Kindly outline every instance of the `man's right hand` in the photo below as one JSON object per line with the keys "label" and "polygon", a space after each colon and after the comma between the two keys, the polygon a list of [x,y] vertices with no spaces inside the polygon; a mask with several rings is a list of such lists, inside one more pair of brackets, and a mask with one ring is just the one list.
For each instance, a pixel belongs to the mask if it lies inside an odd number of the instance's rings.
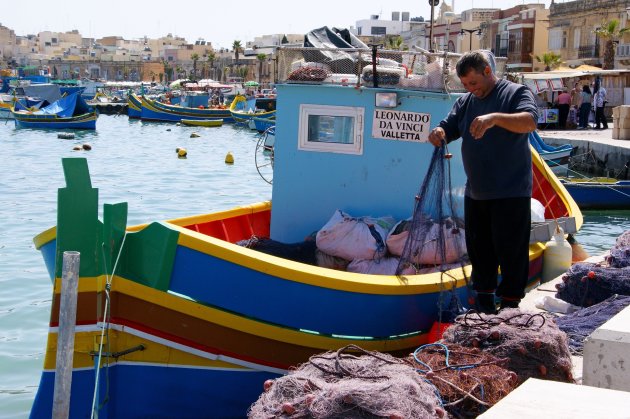
{"label": "man's right hand", "polygon": [[444,129],[441,127],[435,127],[430,133],[428,138],[429,142],[435,146],[435,147],[439,147],[443,145],[446,141],[446,135]]}

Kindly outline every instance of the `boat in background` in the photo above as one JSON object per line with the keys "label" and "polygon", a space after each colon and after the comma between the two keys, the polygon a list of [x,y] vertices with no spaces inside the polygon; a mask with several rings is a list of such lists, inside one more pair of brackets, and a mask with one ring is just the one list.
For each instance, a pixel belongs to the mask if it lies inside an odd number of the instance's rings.
{"label": "boat in background", "polygon": [[[198,417],[200,412],[211,412],[212,418],[245,417],[248,407],[260,396],[266,379],[277,377],[315,354],[353,344],[369,350],[405,356],[430,339],[430,330],[446,311],[452,314],[452,300],[468,305],[470,268],[461,266],[402,276],[355,273],[317,260],[316,241],[303,239],[322,228],[338,210],[375,217],[386,215],[402,221],[410,217],[422,174],[428,172],[435,149],[427,140],[429,130],[447,113],[458,96],[451,92],[390,86],[385,93],[397,95],[396,109],[375,107],[382,88],[333,85],[312,82],[287,82],[293,63],[313,62],[314,53],[329,54],[329,49],[278,49],[281,103],[278,113],[282,121],[275,134],[279,137],[269,158],[273,167],[273,200],[211,213],[127,227],[127,203],[106,204],[99,221],[98,190],[92,187],[85,158],[62,159],[67,186],[58,191],[58,224],[33,239],[43,256],[54,287],[48,339],[42,376],[30,416],[50,417],[54,387],[63,255],[66,250],[80,251],[81,257],[70,416],[83,417],[96,413],[100,417]],[[543,204],[545,218],[572,217],[577,229],[583,224],[579,208],[538,154],[532,149],[533,197]],[[460,141],[449,144],[449,192],[462,214],[465,179]],[[545,237],[530,244],[529,287],[537,285],[541,278]],[[442,54],[378,51],[396,58],[438,61]],[[268,239],[280,253],[270,254],[243,245],[253,239]],[[344,55],[343,65],[361,74],[359,68]],[[393,129],[402,120],[418,122]],[[392,129],[373,129],[381,125]]]}
{"label": "boat in background", "polygon": [[136,119],[140,119],[142,114],[142,102],[141,98],[134,93],[130,93],[127,98],[127,113],[129,118]]}
{"label": "boat in background", "polygon": [[145,96],[141,96],[141,120],[179,122],[183,119],[194,120],[221,119],[225,122],[232,122],[233,120],[229,109],[223,107],[215,108],[191,107],[187,107],[163,103],[156,100],[152,100]]}
{"label": "boat in background", "polygon": [[38,110],[33,111],[29,110],[16,110],[18,102],[12,113],[15,123],[16,128],[66,129],[87,129],[92,130],[96,129],[96,122],[98,115],[96,110],[88,105],[82,97],[80,90],[68,95],[49,105]]}
{"label": "boat in background", "polygon": [[223,125],[223,119],[212,119],[198,120],[182,119],[181,122],[184,125],[190,126],[213,127],[219,127]]}
{"label": "boat in background", "polygon": [[630,210],[630,180],[619,180],[612,178],[598,177],[596,178],[561,178],[561,182],[581,209],[586,210]]}
{"label": "boat in background", "polygon": [[269,128],[273,126],[275,126],[276,123],[275,116],[271,116],[273,117],[265,118],[253,117],[252,120],[254,124],[254,127],[258,132],[263,133]]}
{"label": "boat in background", "polygon": [[568,176],[570,157],[574,147],[570,144],[566,144],[558,146],[553,146],[546,144],[536,130],[529,135],[530,143],[538,153],[545,161],[557,176]]}
{"label": "boat in background", "polygon": [[[232,117],[235,122],[249,125],[249,124],[254,117],[259,118],[275,118],[276,113],[275,106],[275,98],[264,98],[254,99],[254,104],[252,108],[251,103],[244,95],[237,95],[231,103],[229,110]],[[260,103],[264,108],[259,108],[259,101],[264,101]]]}

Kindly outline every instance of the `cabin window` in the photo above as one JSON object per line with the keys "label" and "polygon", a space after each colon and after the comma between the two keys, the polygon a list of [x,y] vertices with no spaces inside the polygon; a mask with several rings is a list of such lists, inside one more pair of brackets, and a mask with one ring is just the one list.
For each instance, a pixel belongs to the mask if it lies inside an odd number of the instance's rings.
{"label": "cabin window", "polygon": [[299,143],[298,149],[303,150],[351,154],[362,154],[364,109],[355,107],[313,105],[303,104],[300,108]]}

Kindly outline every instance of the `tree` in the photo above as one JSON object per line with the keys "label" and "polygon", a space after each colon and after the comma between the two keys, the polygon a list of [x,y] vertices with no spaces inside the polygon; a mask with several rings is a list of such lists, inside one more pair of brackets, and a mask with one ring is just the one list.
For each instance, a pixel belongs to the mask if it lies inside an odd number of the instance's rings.
{"label": "tree", "polygon": [[562,62],[560,55],[553,52],[547,52],[540,56],[536,55],[535,57],[536,61],[545,65],[544,71],[549,71],[558,67]]}
{"label": "tree", "polygon": [[628,27],[620,28],[620,23],[617,19],[613,19],[608,22],[603,22],[601,27],[595,30],[594,29],[594,34],[606,41],[604,47],[603,64],[602,69],[614,69],[615,65],[615,44],[624,33],[630,30]]}
{"label": "tree", "polygon": [[232,47],[233,51],[234,51],[236,64],[238,65],[239,55],[243,50],[242,48],[241,41],[239,40],[235,40],[233,43]]}
{"label": "tree", "polygon": [[246,66],[239,66],[237,70],[238,74],[243,80],[243,82],[246,78],[249,72],[249,68]]}
{"label": "tree", "polygon": [[211,52],[207,54],[207,60],[211,73],[212,74],[210,78],[214,78],[214,62],[216,58],[216,54],[213,52]]}
{"label": "tree", "polygon": [[403,43],[403,39],[401,36],[397,35],[395,36],[390,36],[387,41],[388,49],[393,50],[399,50],[403,49],[402,47]]}
{"label": "tree", "polygon": [[228,80],[228,76],[230,72],[230,68],[226,66],[226,67],[223,68],[224,80],[226,83]]}
{"label": "tree", "polygon": [[289,43],[288,39],[287,39],[286,35],[287,34],[283,35],[283,37],[281,41],[281,44],[285,44]]}
{"label": "tree", "polygon": [[261,79],[262,75],[262,66],[267,57],[267,55],[263,53],[261,53],[256,55],[256,57],[259,62],[258,82],[261,83],[262,83]]}
{"label": "tree", "polygon": [[193,53],[190,58],[193,62],[193,73],[192,78],[195,79],[197,74],[196,70],[197,66],[197,61],[199,60],[199,56],[197,53]]}

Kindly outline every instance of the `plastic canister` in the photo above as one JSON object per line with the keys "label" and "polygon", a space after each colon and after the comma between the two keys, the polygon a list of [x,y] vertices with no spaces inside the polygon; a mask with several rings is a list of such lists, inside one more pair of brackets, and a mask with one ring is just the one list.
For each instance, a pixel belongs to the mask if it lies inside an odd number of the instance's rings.
{"label": "plastic canister", "polygon": [[571,267],[572,257],[572,248],[571,246],[564,237],[564,232],[561,227],[558,227],[551,240],[546,243],[546,247],[543,256],[542,283],[553,279],[565,273]]}

